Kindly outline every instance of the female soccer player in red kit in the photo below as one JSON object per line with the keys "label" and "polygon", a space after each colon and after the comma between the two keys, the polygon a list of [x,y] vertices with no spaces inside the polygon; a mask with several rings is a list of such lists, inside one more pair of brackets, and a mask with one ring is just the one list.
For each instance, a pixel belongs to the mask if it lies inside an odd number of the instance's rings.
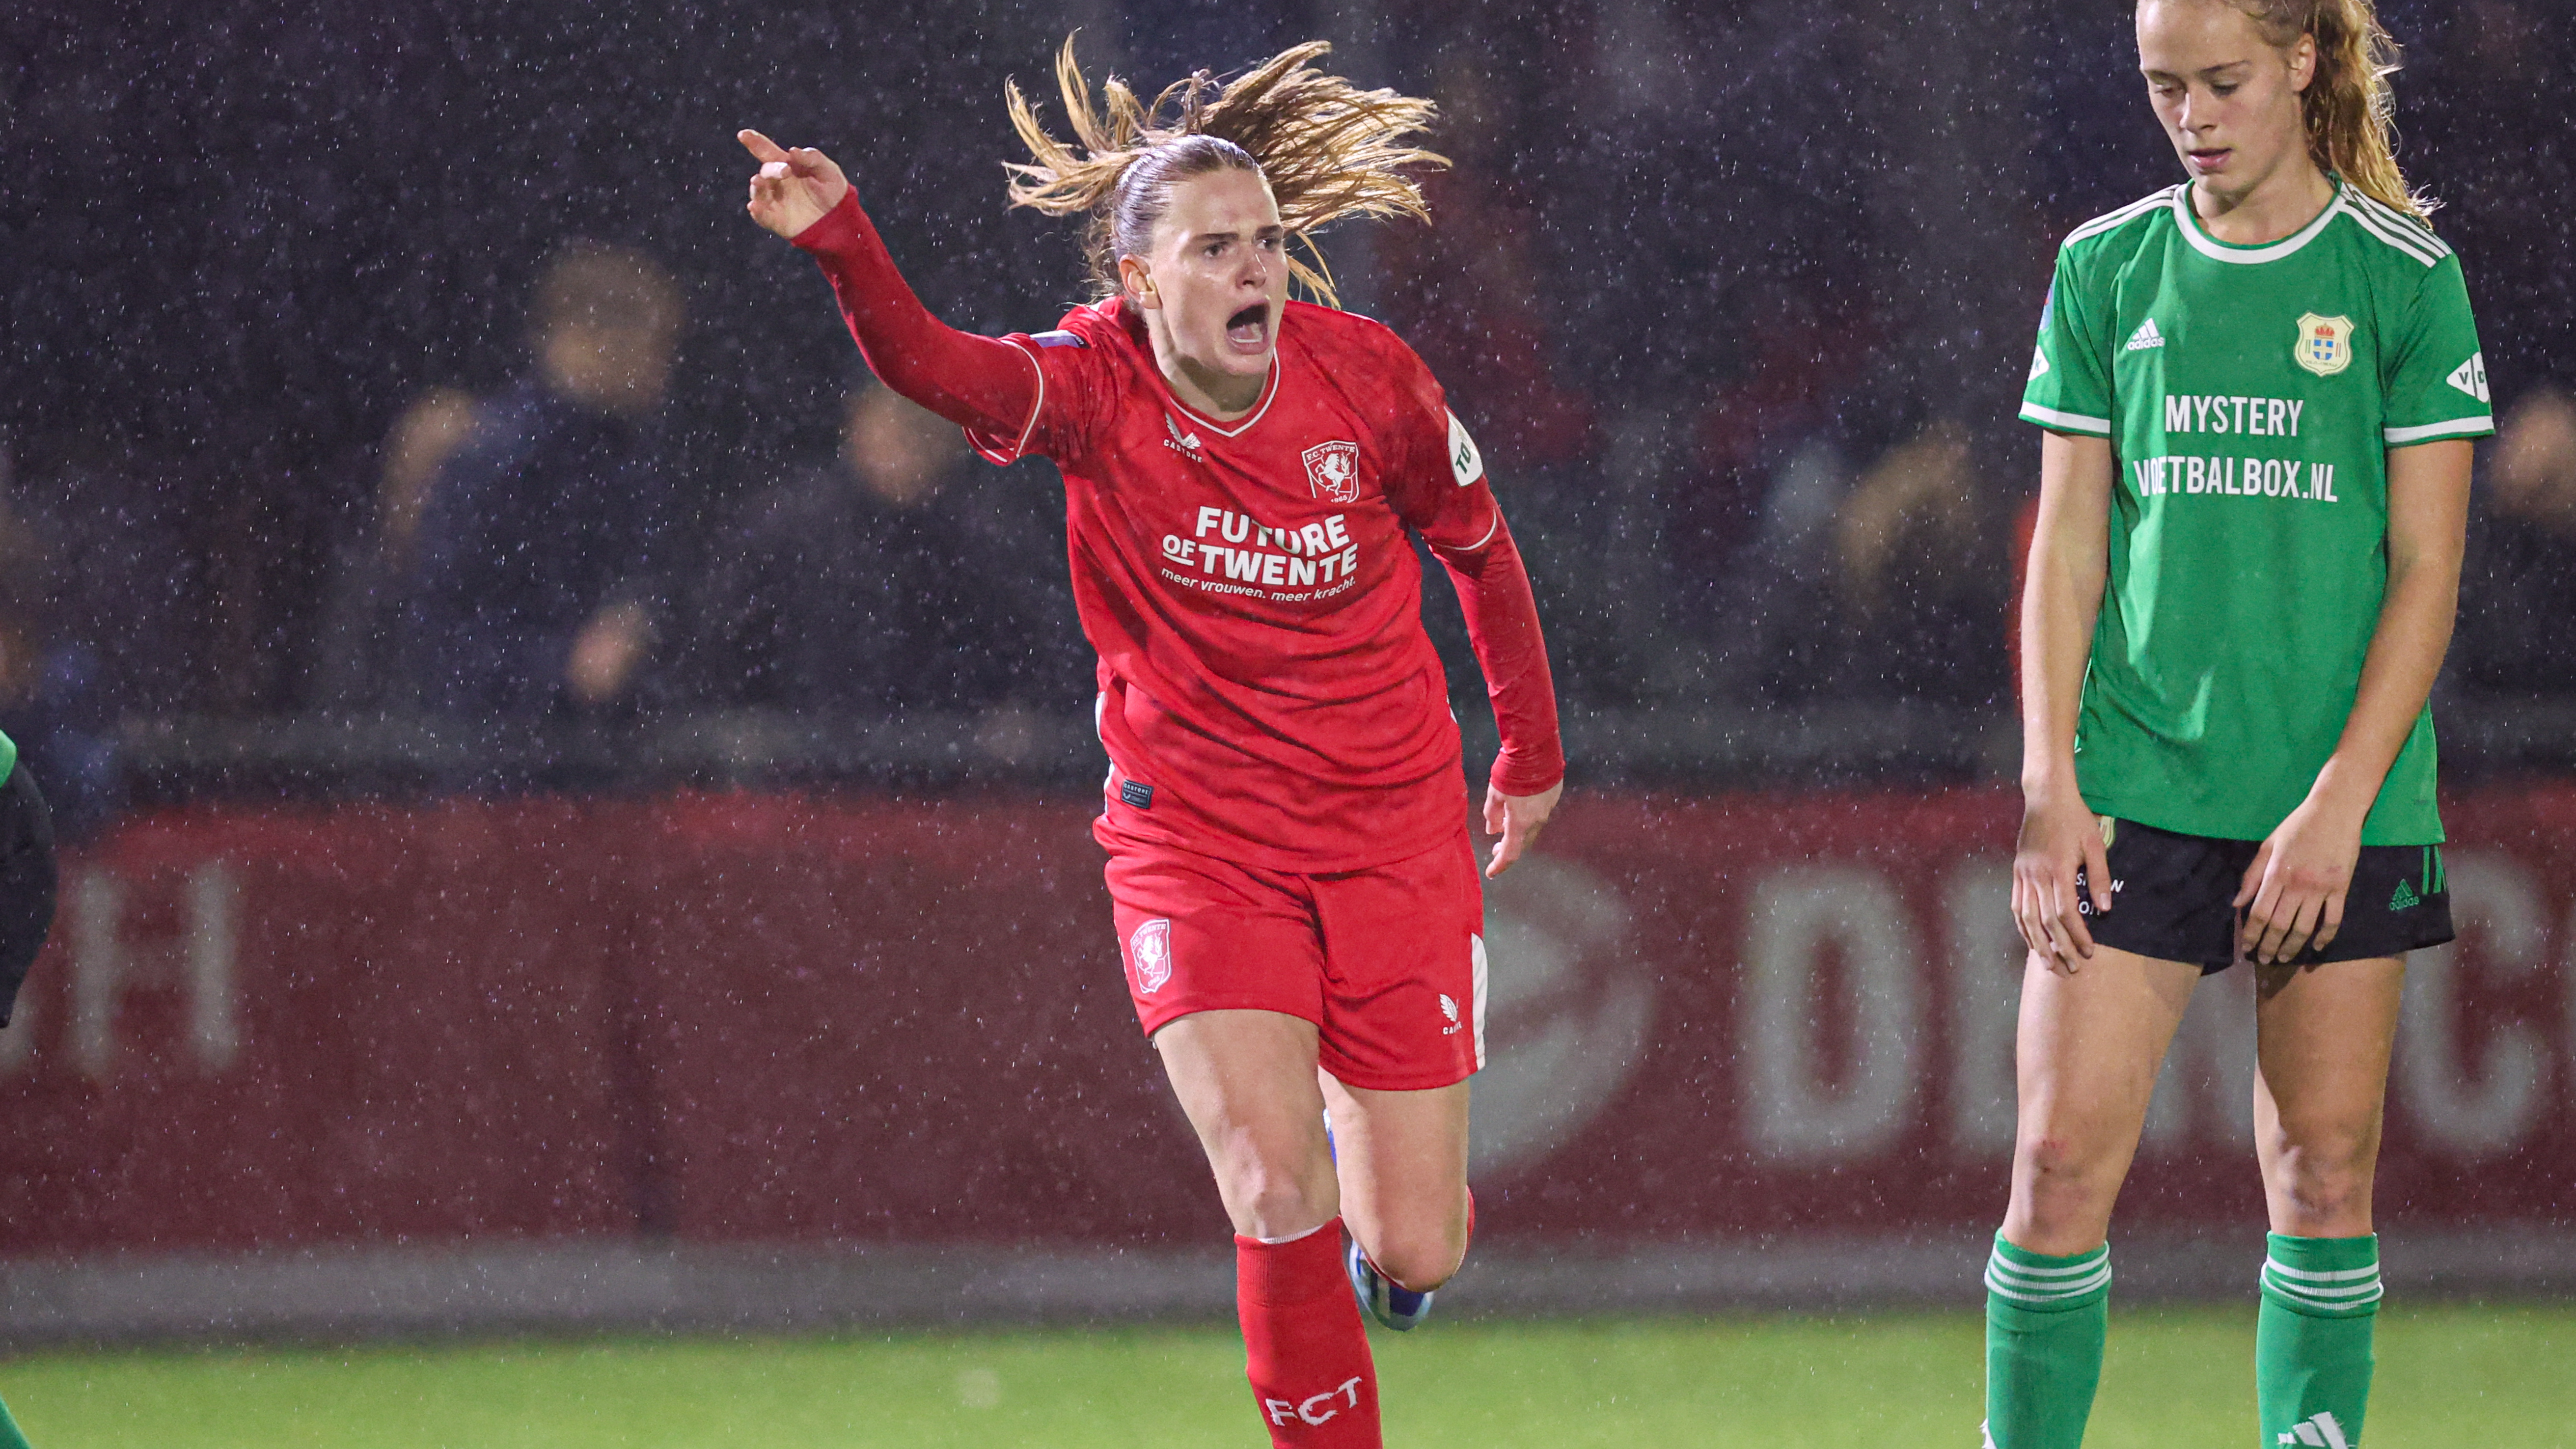
{"label": "female soccer player in red kit", "polygon": [[1052,140],[1013,88],[1010,109],[1035,163],[1015,168],[1012,203],[1090,217],[1091,268],[1103,296],[1044,333],[993,339],[956,332],[931,318],[901,278],[840,169],[820,153],[741,133],[761,168],[749,191],[752,217],[818,258],[865,358],[887,385],[961,425],[987,459],[1049,456],[1066,480],[1070,561],[1083,627],[1099,654],[1097,724],[1111,763],[1098,837],[1134,1005],[1203,1144],[1237,1235],[1238,1303],[1255,1401],[1276,1446],[1378,1446],[1377,1381],[1352,1290],[1390,1327],[1410,1328],[1463,1257],[1473,1220],[1466,1184],[1468,1077],[1481,1065],[1485,983],[1480,894],[1442,668],[1419,623],[1420,572],[1407,534],[1420,534],[1454,579],[1504,739],[1482,810],[1497,876],[1527,848],[1558,800],[1563,769],[1549,669],[1529,584],[1474,447],[1421,360],[1380,324],[1286,297],[1292,272],[1329,297],[1329,284],[1287,254],[1289,239],[1344,215],[1425,215],[1405,168],[1440,160],[1398,142],[1430,119],[1428,102],[1353,88],[1306,65],[1327,47],[1300,45],[1220,88],[1202,73],[1145,104],[1114,80],[1098,113],[1067,45],[1057,72],[1082,156]]}

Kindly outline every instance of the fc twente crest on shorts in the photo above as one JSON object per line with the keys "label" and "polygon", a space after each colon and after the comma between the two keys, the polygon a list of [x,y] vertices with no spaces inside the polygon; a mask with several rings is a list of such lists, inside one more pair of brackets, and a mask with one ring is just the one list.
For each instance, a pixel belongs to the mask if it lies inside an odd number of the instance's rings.
{"label": "fc twente crest on shorts", "polygon": [[2305,313],[2299,320],[2298,338],[2294,348],[2294,359],[2299,366],[2321,377],[2335,375],[2346,369],[2352,360],[2352,324],[2347,317]]}
{"label": "fc twente crest on shorts", "polygon": [[1151,996],[1169,981],[1172,972],[1169,938],[1171,924],[1168,918],[1157,918],[1141,923],[1133,933],[1129,944],[1131,960],[1139,994]]}
{"label": "fc twente crest on shorts", "polygon": [[1336,503],[1347,504],[1357,501],[1360,490],[1357,466],[1359,448],[1355,442],[1329,441],[1306,450],[1303,455],[1314,495]]}

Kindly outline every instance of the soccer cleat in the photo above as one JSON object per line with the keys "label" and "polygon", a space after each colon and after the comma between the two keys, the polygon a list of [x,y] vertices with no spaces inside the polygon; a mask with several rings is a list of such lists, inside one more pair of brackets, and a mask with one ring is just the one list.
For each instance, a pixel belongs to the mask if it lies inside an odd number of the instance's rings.
{"label": "soccer cleat", "polygon": [[1386,1277],[1371,1264],[1355,1239],[1345,1246],[1345,1262],[1348,1275],[1360,1305],[1383,1326],[1396,1331],[1408,1331],[1417,1326],[1428,1316],[1434,1295],[1431,1291],[1417,1292],[1403,1288]]}

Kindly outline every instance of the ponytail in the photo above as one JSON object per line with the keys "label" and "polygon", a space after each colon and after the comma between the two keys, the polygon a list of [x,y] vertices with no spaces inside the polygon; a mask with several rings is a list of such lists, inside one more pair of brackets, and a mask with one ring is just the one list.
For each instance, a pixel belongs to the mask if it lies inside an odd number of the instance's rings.
{"label": "ponytail", "polygon": [[1054,68],[1070,126],[1085,155],[1052,138],[1013,82],[1005,82],[1009,115],[1033,162],[1010,164],[1009,203],[1054,215],[1087,214],[1086,254],[1094,289],[1104,297],[1118,291],[1118,257],[1143,254],[1179,180],[1224,169],[1252,171],[1267,181],[1288,234],[1304,243],[1314,262],[1287,257],[1292,278],[1331,306],[1338,299],[1311,232],[1344,216],[1429,218],[1421,192],[1408,168],[1446,166],[1446,158],[1401,143],[1430,123],[1433,103],[1386,90],[1361,91],[1306,64],[1330,51],[1326,42],[1299,44],[1222,86],[1204,69],[1164,89],[1149,106],[1114,76],[1103,86],[1104,110],[1095,106],[1068,37]]}
{"label": "ponytail", "polygon": [[2431,196],[2409,190],[2394,154],[2394,95],[2386,77],[2399,68],[2399,49],[2375,15],[2372,0],[2238,0],[2272,45],[2286,49],[2303,34],[2314,38],[2317,56],[2313,76],[2301,99],[2309,151],[2316,164],[2386,206],[2424,222],[2438,204]]}

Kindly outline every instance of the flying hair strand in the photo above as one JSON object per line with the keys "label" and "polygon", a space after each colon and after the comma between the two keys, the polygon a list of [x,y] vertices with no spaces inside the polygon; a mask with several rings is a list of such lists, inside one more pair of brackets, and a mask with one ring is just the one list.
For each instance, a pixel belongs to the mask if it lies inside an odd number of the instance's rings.
{"label": "flying hair strand", "polygon": [[1146,104],[1126,82],[1110,76],[1095,99],[1067,37],[1053,67],[1073,145],[1055,139],[1014,81],[1004,86],[1009,117],[1031,160],[1006,164],[1009,202],[1053,216],[1087,216],[1085,248],[1094,289],[1104,297],[1118,291],[1118,257],[1145,253],[1177,181],[1222,169],[1252,170],[1267,180],[1285,228],[1313,260],[1286,254],[1292,281],[1330,306],[1340,303],[1313,233],[1344,218],[1430,218],[1414,171],[1446,167],[1448,158],[1407,143],[1432,122],[1434,103],[1385,89],[1364,91],[1309,64],[1330,52],[1329,43],[1315,40],[1287,49],[1246,73],[1221,82],[1204,69],[1168,86]]}

